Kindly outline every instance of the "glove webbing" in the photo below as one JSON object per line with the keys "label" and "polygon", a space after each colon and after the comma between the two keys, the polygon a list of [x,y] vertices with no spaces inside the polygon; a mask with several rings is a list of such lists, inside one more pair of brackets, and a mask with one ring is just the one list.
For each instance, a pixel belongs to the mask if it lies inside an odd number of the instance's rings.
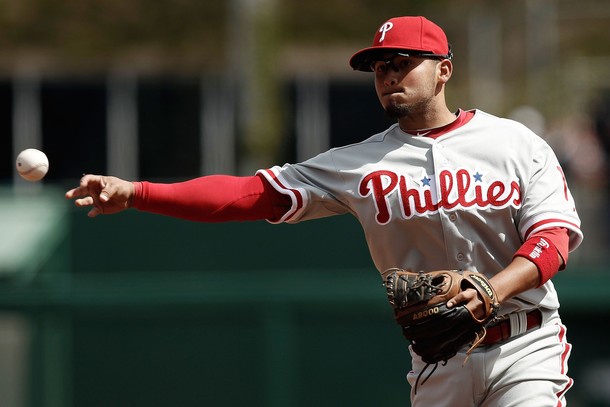
{"label": "glove webbing", "polygon": [[[409,281],[407,277],[394,274],[390,274],[386,281],[383,284],[387,291],[388,299],[391,305],[397,308],[403,308],[409,303],[414,303],[423,301],[443,291],[444,281],[437,285],[433,284],[433,279],[428,275],[422,271],[420,271],[416,280]],[[406,280],[405,284],[408,288],[406,295],[404,295],[400,304],[396,304],[395,291],[398,281],[394,281],[394,275],[400,280]],[[397,272],[402,271],[402,269],[395,268],[394,269],[390,269],[386,272]]]}

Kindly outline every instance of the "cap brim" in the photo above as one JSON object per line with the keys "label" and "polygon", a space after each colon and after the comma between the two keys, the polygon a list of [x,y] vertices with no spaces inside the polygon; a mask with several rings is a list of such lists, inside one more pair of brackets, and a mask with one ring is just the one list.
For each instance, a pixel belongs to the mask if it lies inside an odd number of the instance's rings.
{"label": "cap brim", "polygon": [[370,65],[373,60],[377,59],[381,56],[388,53],[409,52],[423,52],[423,50],[410,49],[393,47],[375,46],[362,49],[353,55],[350,59],[349,64],[355,70],[367,72],[372,72]]}

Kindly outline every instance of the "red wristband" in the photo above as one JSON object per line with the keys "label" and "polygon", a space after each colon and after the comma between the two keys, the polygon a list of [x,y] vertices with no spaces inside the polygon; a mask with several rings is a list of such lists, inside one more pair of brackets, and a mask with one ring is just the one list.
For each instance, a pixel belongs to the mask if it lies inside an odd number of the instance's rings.
{"label": "red wristband", "polygon": [[540,236],[534,236],[526,241],[515,254],[513,257],[521,256],[530,260],[537,266],[540,274],[540,282],[539,286],[543,285],[543,284],[555,275],[559,270],[560,263],[559,265],[558,251],[555,246],[550,240]]}

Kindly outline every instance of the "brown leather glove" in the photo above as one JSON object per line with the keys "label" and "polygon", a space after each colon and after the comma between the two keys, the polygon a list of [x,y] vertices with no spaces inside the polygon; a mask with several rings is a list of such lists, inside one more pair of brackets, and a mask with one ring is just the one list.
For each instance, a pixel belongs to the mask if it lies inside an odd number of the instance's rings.
{"label": "brown leather glove", "polygon": [[[384,271],[383,275],[389,301],[394,308],[395,320],[402,328],[403,335],[410,341],[414,352],[420,356],[425,363],[433,364],[450,359],[466,345],[470,345],[469,354],[485,336],[485,327],[496,317],[499,305],[495,291],[485,276],[480,273],[469,271],[446,270],[426,272],[415,272],[395,268]],[[468,288],[475,288],[485,304],[485,315],[481,318],[475,317],[463,303],[448,309],[445,303],[460,292]]]}

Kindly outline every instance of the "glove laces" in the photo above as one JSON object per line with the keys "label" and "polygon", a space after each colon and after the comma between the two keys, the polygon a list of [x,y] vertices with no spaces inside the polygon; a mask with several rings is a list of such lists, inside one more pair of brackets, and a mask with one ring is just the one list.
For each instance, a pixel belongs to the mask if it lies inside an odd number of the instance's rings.
{"label": "glove laces", "polygon": [[[414,388],[414,394],[417,394],[417,389],[420,382],[420,379],[429,366],[434,365],[432,369],[424,379],[421,383],[423,385],[435,371],[437,369],[439,362],[435,362],[437,363],[427,363],[423,369],[422,369],[418,375]],[[444,367],[447,363],[446,359],[442,364]]]}
{"label": "glove laces", "polygon": [[[417,394],[417,388],[420,383],[420,379],[429,366],[434,365],[432,369],[427,375],[421,382],[422,386],[426,382],[435,371],[437,369],[439,362],[434,363],[427,363],[417,376],[416,382],[414,388],[414,394]],[[462,365],[464,366],[470,357],[471,353],[476,349],[486,336],[486,330],[484,326],[481,332],[476,334],[475,340],[473,342],[466,353],[466,357]],[[447,360],[442,361],[442,366],[445,366],[447,364]]]}

